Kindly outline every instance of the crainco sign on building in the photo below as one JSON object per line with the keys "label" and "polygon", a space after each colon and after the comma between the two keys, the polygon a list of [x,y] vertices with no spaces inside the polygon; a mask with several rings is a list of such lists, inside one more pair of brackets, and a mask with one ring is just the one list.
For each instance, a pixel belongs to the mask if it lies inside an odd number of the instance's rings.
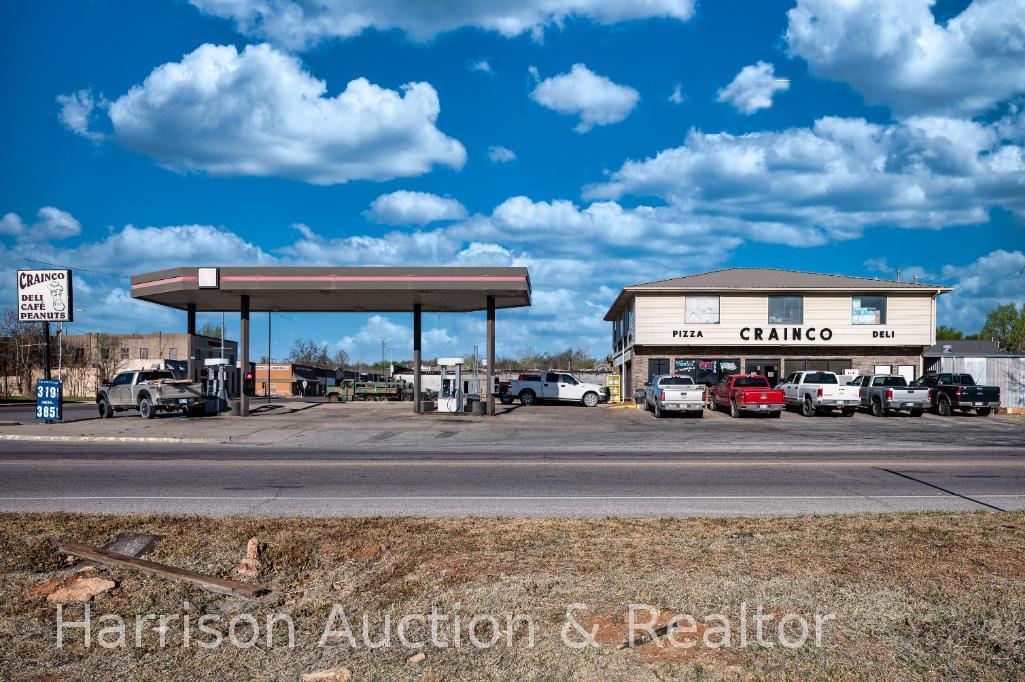
{"label": "crainco sign on building", "polygon": [[17,270],[17,302],[18,318],[20,322],[72,322],[73,318],[72,274],[69,269],[55,269],[51,270]]}

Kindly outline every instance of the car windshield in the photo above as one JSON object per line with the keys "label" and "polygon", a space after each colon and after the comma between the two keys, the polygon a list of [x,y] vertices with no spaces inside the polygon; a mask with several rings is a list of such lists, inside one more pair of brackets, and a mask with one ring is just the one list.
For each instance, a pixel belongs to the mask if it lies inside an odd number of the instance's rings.
{"label": "car windshield", "polygon": [[818,384],[838,384],[836,374],[820,372],[810,372],[804,376],[803,383]]}
{"label": "car windshield", "polygon": [[769,388],[769,382],[763,377],[743,377],[734,379],[734,387],[738,387]]}
{"label": "car windshield", "polygon": [[907,385],[906,379],[902,376],[882,376],[880,377],[876,377],[873,382],[873,386],[894,387],[906,387]]}

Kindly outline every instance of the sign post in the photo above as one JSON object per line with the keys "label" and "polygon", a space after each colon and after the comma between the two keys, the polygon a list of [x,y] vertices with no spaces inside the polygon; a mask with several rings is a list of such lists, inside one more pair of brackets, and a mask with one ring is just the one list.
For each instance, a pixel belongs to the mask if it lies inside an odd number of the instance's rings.
{"label": "sign post", "polygon": [[[44,345],[42,362],[44,379],[37,384],[37,419],[48,421],[59,421],[61,412],[61,386],[59,381],[51,381],[50,346],[50,322],[73,322],[73,298],[72,271],[68,269],[48,269],[44,270],[18,270],[16,287],[18,316],[19,322],[41,322],[43,326]],[[57,402],[55,411],[52,404],[43,405],[39,402],[51,393],[55,394]]]}
{"label": "sign post", "polygon": [[36,419],[49,423],[60,422],[62,418],[62,382],[58,380],[52,380],[42,379],[37,382],[36,397]]}

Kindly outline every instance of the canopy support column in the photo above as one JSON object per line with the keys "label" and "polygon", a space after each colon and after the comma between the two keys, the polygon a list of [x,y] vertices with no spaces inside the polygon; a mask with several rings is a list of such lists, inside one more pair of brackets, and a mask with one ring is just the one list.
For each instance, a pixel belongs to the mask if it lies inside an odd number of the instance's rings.
{"label": "canopy support column", "polygon": [[195,341],[196,329],[196,304],[190,302],[187,306],[187,374],[190,382],[198,382],[198,378],[196,358],[196,345]]}
{"label": "canopy support column", "polygon": [[422,304],[416,303],[413,307],[413,382],[414,414],[422,414],[421,391],[421,365],[422,359],[421,355],[422,349]]}
{"label": "canopy support column", "polygon": [[241,367],[240,372],[240,415],[244,417],[249,416],[249,397],[246,393],[246,378],[249,369],[250,331],[249,327],[250,317],[250,299],[248,295],[242,295],[240,306],[240,345],[239,354]]}
{"label": "canopy support column", "polygon": [[495,332],[496,304],[494,295],[489,295],[487,298],[487,333],[486,343],[487,349],[487,366],[486,389],[487,413],[490,417],[495,415],[494,376],[495,371],[496,355]]}

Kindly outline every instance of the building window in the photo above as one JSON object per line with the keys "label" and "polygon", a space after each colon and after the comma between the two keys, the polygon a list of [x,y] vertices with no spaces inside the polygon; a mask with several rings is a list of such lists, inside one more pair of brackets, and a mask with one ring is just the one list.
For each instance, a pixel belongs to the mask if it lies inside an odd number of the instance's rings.
{"label": "building window", "polygon": [[167,351],[167,355],[168,359],[173,360],[177,360],[177,349],[174,347],[169,347]]}
{"label": "building window", "polygon": [[649,383],[654,376],[665,375],[669,374],[669,358],[648,358],[648,379]]}
{"label": "building window", "polygon": [[139,358],[140,360],[144,360],[148,359],[148,348],[146,347],[140,347],[139,350]]}
{"label": "building window", "polygon": [[799,325],[803,324],[803,296],[768,296],[768,324],[794,324]]}
{"label": "building window", "polygon": [[685,296],[685,324],[719,324],[720,305],[718,296]]}
{"label": "building window", "polygon": [[886,316],[887,300],[885,296],[854,296],[852,299],[852,324],[857,325],[879,325],[886,324]]}
{"label": "building window", "polygon": [[129,348],[125,347],[121,347],[121,359],[124,360],[129,360],[130,358],[129,352],[130,354]]}

